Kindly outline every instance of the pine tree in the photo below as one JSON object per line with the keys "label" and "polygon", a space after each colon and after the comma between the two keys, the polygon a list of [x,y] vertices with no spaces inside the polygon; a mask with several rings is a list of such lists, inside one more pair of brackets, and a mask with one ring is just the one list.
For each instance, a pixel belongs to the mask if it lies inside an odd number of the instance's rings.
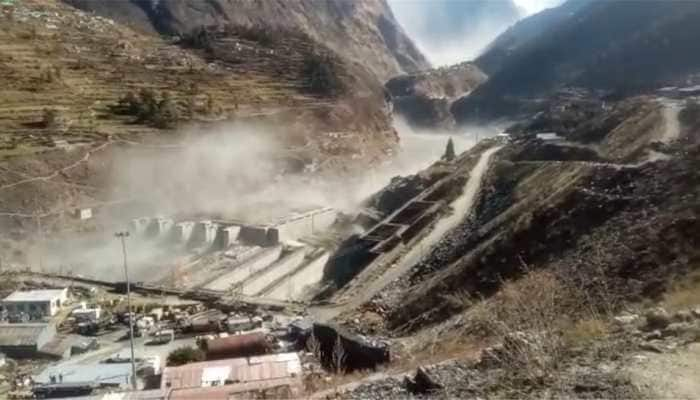
{"label": "pine tree", "polygon": [[445,151],[442,157],[443,160],[448,161],[453,161],[456,156],[454,146],[454,144],[452,139],[451,136],[448,140]]}

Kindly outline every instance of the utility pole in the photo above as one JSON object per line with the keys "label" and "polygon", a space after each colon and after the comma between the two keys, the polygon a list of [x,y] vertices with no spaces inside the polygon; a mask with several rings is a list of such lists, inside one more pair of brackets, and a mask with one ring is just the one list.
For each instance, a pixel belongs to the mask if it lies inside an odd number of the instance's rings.
{"label": "utility pole", "polygon": [[129,318],[131,360],[132,372],[131,381],[133,390],[137,391],[135,362],[134,349],[134,314],[133,316],[130,300],[130,283],[128,273],[125,239],[130,236],[128,231],[123,231],[115,233],[115,236],[121,240],[123,256],[123,263],[126,283],[127,299],[127,310]]}

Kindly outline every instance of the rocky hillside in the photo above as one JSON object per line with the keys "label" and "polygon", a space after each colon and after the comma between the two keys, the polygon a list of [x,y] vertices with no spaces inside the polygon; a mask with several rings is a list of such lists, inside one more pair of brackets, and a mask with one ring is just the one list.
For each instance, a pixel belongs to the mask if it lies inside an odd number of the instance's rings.
{"label": "rocky hillside", "polygon": [[[55,0],[28,0],[2,6],[0,17],[0,222],[4,232],[20,234],[36,227],[36,216],[42,216],[45,228],[51,219],[65,216],[78,206],[97,206],[125,200],[123,194],[109,191],[112,160],[127,149],[176,150],[186,144],[189,137],[181,132],[211,132],[236,123],[255,123],[288,150],[278,157],[290,163],[286,170],[352,170],[353,163],[365,165],[382,161],[398,142],[384,102],[383,89],[370,70],[337,54],[302,31],[279,29],[273,32],[253,27],[215,27],[184,36],[177,42],[141,32],[107,18],[100,17]],[[93,2],[105,5],[124,2]]]}
{"label": "rocky hillside", "polygon": [[382,82],[402,72],[412,72],[430,66],[425,58],[417,49],[398,24],[385,0],[342,1],[334,0],[320,2],[311,0],[289,1],[282,0],[256,1],[237,0],[233,1],[215,0],[208,1],[190,0],[136,0],[114,1],[63,0],[79,8],[109,17],[142,30],[170,35],[184,35],[202,26],[222,25],[253,26],[268,29],[284,28],[303,31],[316,41],[330,48],[348,59],[361,60]]}
{"label": "rocky hillside", "polygon": [[575,86],[623,95],[679,82],[700,70],[700,57],[694,49],[694,38],[699,36],[697,20],[700,15],[700,2],[638,1],[634,2],[582,1],[575,0],[562,6],[566,12],[551,10],[522,22],[509,33],[504,34],[477,63],[492,71],[489,80],[472,94],[456,102],[452,110],[459,122],[477,118],[484,119],[520,111],[523,99],[534,100],[562,87]]}
{"label": "rocky hillside", "polygon": [[[476,157],[480,162],[464,164],[457,174],[474,181],[485,153],[492,153],[473,207],[465,213],[452,203],[453,211],[414,237],[430,238],[446,219],[456,218],[461,221],[443,234],[437,242],[418,239],[418,244],[383,253],[353,280],[354,290],[346,297],[331,297],[340,322],[362,334],[391,337],[394,361],[387,371],[346,387],[342,398],[460,397],[505,398],[604,398],[689,397],[698,387],[687,378],[695,372],[700,330],[700,279],[700,254],[697,241],[700,225],[698,218],[700,138],[697,98],[684,102],[640,96],[604,105],[568,101],[510,129],[511,139],[487,139],[458,158],[457,163]],[[425,188],[429,181],[412,177],[394,180],[382,197],[391,199],[392,208],[401,207],[400,201]],[[564,137],[554,140],[540,140],[534,133],[557,127]],[[380,237],[376,228],[364,240]],[[368,294],[359,304],[352,300]]]}
{"label": "rocky hillside", "polygon": [[484,72],[490,75],[495,74],[512,55],[522,46],[532,41],[549,30],[573,17],[579,9],[587,5],[593,0],[569,0],[560,6],[546,9],[538,13],[518,21],[496,37],[474,61]]}
{"label": "rocky hillside", "polygon": [[403,116],[410,125],[420,128],[450,128],[455,124],[449,110],[451,105],[454,100],[469,93],[477,87],[487,79],[486,75],[475,65],[471,63],[462,63],[447,67],[443,67],[418,73],[398,76],[388,81],[385,86],[391,96],[395,112],[399,115]]}

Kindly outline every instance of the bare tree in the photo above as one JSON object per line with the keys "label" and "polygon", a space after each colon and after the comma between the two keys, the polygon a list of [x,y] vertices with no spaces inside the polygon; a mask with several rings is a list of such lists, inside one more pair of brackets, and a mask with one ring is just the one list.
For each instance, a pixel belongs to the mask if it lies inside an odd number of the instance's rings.
{"label": "bare tree", "polygon": [[321,344],[320,342],[313,332],[312,332],[306,342],[306,347],[308,351],[314,355],[317,359],[321,360],[322,358],[322,353]]}
{"label": "bare tree", "polygon": [[345,371],[345,365],[347,354],[342,343],[341,336],[337,335],[335,343],[333,347],[332,358],[332,366],[335,372],[336,373],[340,373]]}

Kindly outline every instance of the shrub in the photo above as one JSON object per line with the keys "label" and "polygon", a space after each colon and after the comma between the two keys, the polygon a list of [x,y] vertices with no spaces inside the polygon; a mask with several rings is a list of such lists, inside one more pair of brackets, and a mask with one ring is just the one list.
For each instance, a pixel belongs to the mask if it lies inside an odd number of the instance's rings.
{"label": "shrub", "polygon": [[305,59],[303,69],[303,74],[308,84],[311,91],[318,94],[327,95],[331,96],[341,94],[344,90],[343,86],[339,78],[339,73],[336,65],[330,56],[321,54],[314,52]]}
{"label": "shrub", "polygon": [[685,105],[685,106],[680,112],[678,117],[680,121],[683,125],[691,127],[695,125],[700,124],[700,104],[696,101],[692,100],[688,100]]}
{"label": "shrub", "polygon": [[115,113],[123,115],[131,115],[136,117],[138,122],[149,123],[161,129],[170,128],[175,126],[180,117],[176,102],[172,98],[169,93],[165,92],[159,102],[156,92],[151,89],[145,88],[140,91],[138,96],[130,92],[120,99],[117,105],[112,109]]}
{"label": "shrub", "polygon": [[172,351],[168,354],[167,361],[167,366],[178,366],[183,365],[194,362],[204,361],[205,357],[204,353],[199,349],[189,346],[184,346]]}
{"label": "shrub", "polygon": [[183,35],[180,41],[181,44],[187,47],[209,51],[213,50],[213,45],[215,40],[214,35],[210,30],[203,26],[201,26]]}
{"label": "shrub", "polygon": [[166,93],[161,101],[155,106],[155,111],[151,117],[151,120],[156,127],[163,129],[171,128],[175,126],[179,117],[179,113],[176,105],[173,99]]}
{"label": "shrub", "polygon": [[522,278],[516,281],[504,283],[500,291],[493,297],[474,306],[469,312],[469,322],[467,329],[473,333],[497,339],[503,343],[500,347],[489,353],[490,358],[502,366],[507,366],[514,379],[537,383],[557,378],[559,369],[566,356],[569,346],[588,343],[607,334],[607,327],[601,315],[594,311],[586,296],[581,290],[547,271],[528,271]]}

